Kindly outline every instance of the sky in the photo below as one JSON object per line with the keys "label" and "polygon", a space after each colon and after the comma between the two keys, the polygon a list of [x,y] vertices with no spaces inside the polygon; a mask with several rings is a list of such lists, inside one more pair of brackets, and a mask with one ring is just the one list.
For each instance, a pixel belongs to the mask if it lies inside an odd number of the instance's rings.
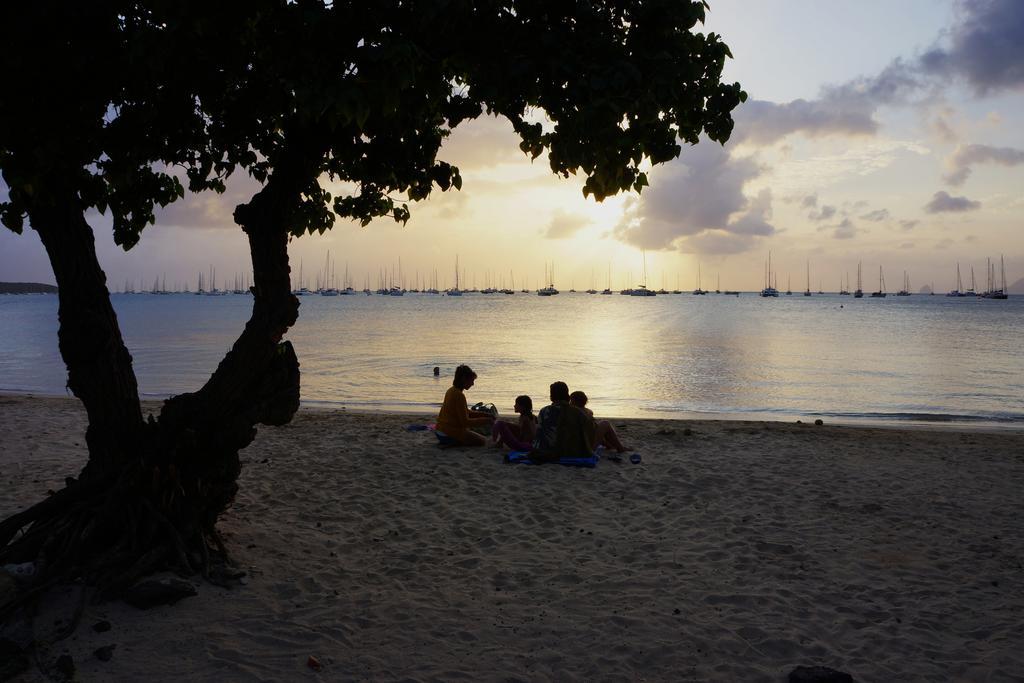
{"label": "sky", "polygon": [[[733,51],[723,80],[740,82],[750,99],[733,112],[737,127],[726,146],[705,140],[649,173],[651,184],[640,196],[622,194],[600,203],[582,196],[582,180],[554,177],[543,156],[533,162],[523,155],[507,121],[484,117],[457,128],[439,156],[461,168],[464,186],[411,206],[413,216],[405,227],[380,219],[364,228],[340,219],[328,234],[294,239],[289,247],[294,274],[311,287],[330,256],[339,279],[347,268],[354,287],[377,286],[382,274],[396,279],[400,267],[405,287],[421,286],[436,275],[440,288],[452,285],[458,255],[464,286],[538,287],[551,271],[558,288],[622,288],[640,283],[646,270],[648,287],[693,289],[699,281],[704,288],[760,290],[769,253],[780,288],[805,289],[810,269],[810,288],[834,291],[863,264],[865,290],[874,290],[880,266],[889,292],[900,288],[905,270],[914,291],[927,284],[940,292],[954,288],[958,263],[967,281],[972,267],[983,290],[987,258],[1005,257],[1008,282],[1024,274],[1024,1],[1018,0],[712,0],[704,30],[719,33]],[[225,195],[194,195],[163,210],[135,248],[126,253],[112,243],[109,217],[91,215],[99,256],[111,289],[148,289],[158,277],[170,287],[195,286],[198,274],[216,267],[218,286],[250,272],[247,242],[230,218],[235,205],[247,200],[257,185],[236,175]],[[0,281],[55,282],[44,250],[32,230],[19,237],[0,227]]]}

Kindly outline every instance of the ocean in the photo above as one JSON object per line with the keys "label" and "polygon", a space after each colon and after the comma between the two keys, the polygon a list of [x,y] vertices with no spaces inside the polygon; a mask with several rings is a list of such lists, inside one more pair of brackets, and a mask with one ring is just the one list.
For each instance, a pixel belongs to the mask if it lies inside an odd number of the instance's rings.
{"label": "ocean", "polygon": [[[494,403],[503,414],[511,414],[515,396],[532,395],[536,407],[546,404],[549,384],[558,379],[586,392],[598,417],[629,417],[797,420],[839,423],[980,425],[1024,429],[1024,297],[996,300],[919,295],[860,300],[834,294],[763,299],[752,293],[635,297],[564,292],[556,296],[467,294],[462,297],[408,293],[404,296],[303,296],[298,324],[288,333],[301,363],[303,404],[362,410],[429,412],[437,409],[457,364],[467,363],[480,375],[467,400]],[[159,398],[200,388],[240,332],[251,310],[248,295],[221,296],[116,294],[112,298],[144,398]],[[57,348],[57,295],[0,295],[0,335],[6,349],[0,357],[0,391],[65,395],[66,373]]]}

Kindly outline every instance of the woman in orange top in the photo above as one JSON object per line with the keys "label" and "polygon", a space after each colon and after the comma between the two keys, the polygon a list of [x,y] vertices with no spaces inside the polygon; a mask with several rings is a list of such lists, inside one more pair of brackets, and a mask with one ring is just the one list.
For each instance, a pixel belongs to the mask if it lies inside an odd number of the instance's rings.
{"label": "woman in orange top", "polygon": [[463,446],[483,446],[487,443],[484,435],[470,431],[470,427],[489,426],[495,419],[489,415],[476,415],[470,412],[464,392],[473,386],[477,375],[467,365],[460,365],[456,369],[452,387],[447,390],[436,424],[436,429],[439,434]]}

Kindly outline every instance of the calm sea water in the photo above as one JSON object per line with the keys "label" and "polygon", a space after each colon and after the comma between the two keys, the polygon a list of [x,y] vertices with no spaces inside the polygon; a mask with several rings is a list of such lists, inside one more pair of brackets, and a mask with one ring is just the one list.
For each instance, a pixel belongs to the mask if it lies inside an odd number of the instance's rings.
{"label": "calm sea water", "polygon": [[[754,294],[693,296],[689,294],[642,298],[565,293],[551,298],[519,293],[513,296],[471,294],[458,298],[432,295],[303,297],[299,321],[289,334],[302,364],[302,400],[307,404],[367,409],[425,411],[438,407],[456,364],[468,363],[480,374],[468,400],[492,402],[509,414],[515,395],[526,393],[543,406],[551,381],[560,380],[587,393],[599,416],[681,418],[824,419],[831,422],[970,423],[1024,428],[1024,296],[1002,301],[915,295],[877,300],[828,295],[761,298]],[[144,396],[162,397],[198,388],[206,380],[249,318],[250,297],[133,294],[112,296]],[[0,296],[0,331],[5,351],[0,357],[0,390],[63,395],[66,377],[57,346],[57,296]],[[441,367],[441,378],[432,377],[433,366]]]}

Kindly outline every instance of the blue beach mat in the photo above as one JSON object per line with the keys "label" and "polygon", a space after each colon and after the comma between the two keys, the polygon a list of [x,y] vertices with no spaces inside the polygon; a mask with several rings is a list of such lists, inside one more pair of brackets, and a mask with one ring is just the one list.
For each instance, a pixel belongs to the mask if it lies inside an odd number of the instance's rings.
{"label": "blue beach mat", "polygon": [[441,447],[460,446],[460,442],[438,430],[435,429],[434,432],[438,440]]}
{"label": "blue beach mat", "polygon": [[[556,461],[551,461],[546,464],[557,464],[569,466],[595,468],[600,458],[596,455],[592,455],[587,457],[561,457]],[[528,458],[529,451],[511,451],[505,457],[505,462],[512,464],[538,464]]]}

